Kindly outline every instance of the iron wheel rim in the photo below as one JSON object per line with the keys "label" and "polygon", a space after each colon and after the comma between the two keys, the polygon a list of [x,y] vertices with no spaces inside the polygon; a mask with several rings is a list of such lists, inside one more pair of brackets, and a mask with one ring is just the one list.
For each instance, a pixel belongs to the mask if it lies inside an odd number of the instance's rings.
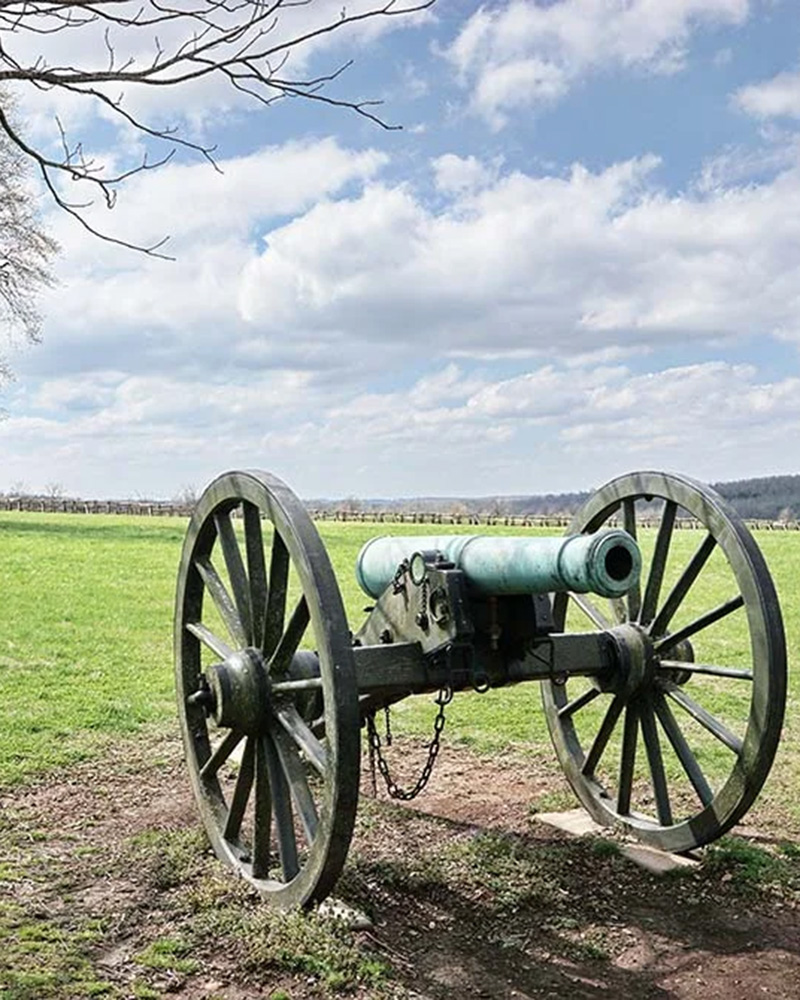
{"label": "iron wheel rim", "polygon": [[[626,619],[638,622],[656,643],[671,642],[670,622],[705,568],[713,550],[720,549],[740,593],[729,601],[724,616],[743,608],[746,615],[752,683],[746,727],[726,780],[711,790],[700,767],[692,763],[692,749],[674,744],[685,734],[668,704],[676,692],[657,669],[649,692],[637,694],[636,708],[624,700],[609,728],[623,727],[620,757],[626,756],[627,726],[634,761],[637,749],[646,757],[657,810],[656,817],[637,814],[630,808],[630,789],[626,787],[628,812],[619,811],[619,791],[634,780],[621,767],[616,799],[595,775],[594,746],[583,745],[575,727],[576,713],[566,688],[546,681],[542,686],[545,713],[556,753],[569,781],[584,807],[600,824],[620,826],[648,845],[676,852],[690,850],[716,839],[738,822],[752,804],[766,780],[779,743],[786,695],[786,655],[783,625],[775,589],[762,554],[748,529],[726,501],[710,488],[685,476],[654,472],[622,475],[597,491],[576,515],[567,533],[594,532],[619,512],[626,528],[636,528],[636,500],[663,499],[664,504],[649,575],[635,595],[625,598]],[[674,609],[669,607],[674,588],[665,597],[661,591],[673,528],[664,521],[685,510],[705,529],[705,535],[688,566],[700,565]],[[656,745],[661,740],[676,754],[698,798],[698,811],[676,822],[669,814],[669,789]],[[556,629],[564,629],[568,603],[575,595],[556,595],[554,602]],[[663,535],[664,557],[657,555],[658,538]],[[611,739],[598,731],[594,740]],[[727,734],[721,724],[716,739]],[[682,697],[695,712],[693,699]],[[661,574],[658,580],[651,591],[651,579]],[[617,711],[609,706],[607,717]]]}
{"label": "iron wheel rim", "polygon": [[[254,886],[274,906],[287,909],[319,902],[330,892],[343,867],[352,834],[358,798],[360,751],[358,704],[350,635],[338,585],[323,543],[301,502],[281,480],[261,470],[225,473],[212,482],[200,498],[185,537],[178,578],[175,614],[175,675],[178,710],[190,779],[202,820],[216,855]],[[236,653],[255,648],[273,663],[293,623],[302,636],[310,628],[319,665],[320,732],[297,711],[293,697],[273,696],[255,732],[238,735],[232,726],[212,751],[213,728],[201,706],[189,700],[201,688],[203,649],[220,639]],[[224,601],[207,567],[213,550],[227,568],[228,597],[234,609],[227,635],[204,635],[204,612]],[[233,790],[225,794],[218,778],[238,742],[245,745]],[[288,616],[285,593],[290,572],[298,578],[301,596]],[[231,538],[236,535],[231,514],[241,512],[245,544],[237,542],[239,567]],[[246,811],[252,813],[252,843],[242,843],[242,821]],[[264,549],[263,527],[272,524],[269,562]],[[268,671],[270,683],[279,685],[289,674]],[[318,772],[312,795],[308,773]],[[286,648],[300,644],[293,632]],[[218,763],[211,758],[225,740]],[[278,595],[283,582],[284,597],[282,605]],[[298,827],[304,844],[298,848]],[[278,864],[264,868],[275,856]],[[292,863],[292,839],[297,857]]]}

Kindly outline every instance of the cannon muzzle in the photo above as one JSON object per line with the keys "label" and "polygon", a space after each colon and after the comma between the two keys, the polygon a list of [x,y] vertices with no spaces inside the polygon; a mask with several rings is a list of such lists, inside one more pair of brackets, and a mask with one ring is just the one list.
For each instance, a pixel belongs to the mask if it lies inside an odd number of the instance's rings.
{"label": "cannon muzzle", "polygon": [[566,537],[513,537],[473,535],[377,537],[367,542],[359,554],[356,564],[356,578],[363,592],[376,599],[393,580],[401,563],[418,553],[436,553],[463,571],[471,588],[484,595],[541,594],[564,591],[583,593],[591,592],[604,597],[620,597],[638,582],[641,566],[641,555],[636,541],[623,530],[612,529],[590,534],[583,534]]}

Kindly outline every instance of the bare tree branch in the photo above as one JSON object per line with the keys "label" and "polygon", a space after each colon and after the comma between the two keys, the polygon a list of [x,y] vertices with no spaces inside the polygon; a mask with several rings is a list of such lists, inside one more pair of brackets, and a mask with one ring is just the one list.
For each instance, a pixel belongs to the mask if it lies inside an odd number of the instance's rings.
{"label": "bare tree branch", "polygon": [[[347,99],[331,95],[327,90],[349,68],[349,61],[328,73],[307,80],[286,75],[292,53],[364,22],[412,15],[430,8],[436,0],[382,0],[351,12],[331,0],[0,0],[0,85],[69,93],[103,108],[123,127],[165,150],[149,161],[146,155],[133,167],[115,175],[83,151],[82,143],[70,140],[58,121],[55,126],[61,143],[61,156],[52,155],[50,145],[27,140],[4,110],[0,96],[0,137],[36,165],[54,202],[96,236],[158,257],[164,241],[142,247],[99,231],[84,215],[92,196],[79,204],[64,198],[59,178],[82,183],[112,208],[119,185],[132,175],[167,163],[176,147],[189,148],[213,163],[214,149],[181,134],[175,125],[159,126],[122,106],[131,94],[151,88],[173,88],[215,78],[266,107],[281,98],[299,98],[350,111],[386,129],[395,129],[375,110],[380,101]],[[97,65],[76,65],[47,61],[48,37],[65,32],[94,42],[83,50],[97,52]]]}

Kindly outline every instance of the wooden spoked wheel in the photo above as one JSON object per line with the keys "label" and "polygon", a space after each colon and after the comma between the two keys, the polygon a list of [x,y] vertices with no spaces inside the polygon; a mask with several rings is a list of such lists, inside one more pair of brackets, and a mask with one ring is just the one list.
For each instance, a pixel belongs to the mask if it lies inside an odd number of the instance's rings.
{"label": "wooden spoked wheel", "polygon": [[759,549],[744,524],[716,492],[686,477],[647,471],[617,478],[593,495],[574,519],[569,533],[594,532],[613,518],[638,540],[645,560],[640,584],[624,598],[608,602],[573,593],[553,599],[557,630],[605,630],[619,648],[639,648],[643,655],[587,678],[572,678],[565,684],[543,683],[544,707],[554,746],[567,777],[583,805],[599,823],[619,825],[654,847],[681,852],[710,842],[732,827],[749,808],[767,777],[780,737],[786,692],[786,654],[782,620],[773,584]]}
{"label": "wooden spoked wheel", "polygon": [[177,586],[175,622],[176,691],[187,763],[201,816],[216,854],[279,908],[305,906],[326,897],[344,865],[356,812],[359,781],[360,740],[358,704],[350,636],[337,583],[321,539],[299,500],[280,480],[262,471],[223,474],[206,489],[198,504],[185,539]]}

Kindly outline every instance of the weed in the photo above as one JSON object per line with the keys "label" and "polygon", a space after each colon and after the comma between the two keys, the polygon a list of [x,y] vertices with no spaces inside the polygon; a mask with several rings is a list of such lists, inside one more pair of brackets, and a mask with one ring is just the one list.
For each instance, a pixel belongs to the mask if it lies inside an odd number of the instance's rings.
{"label": "weed", "polygon": [[531,815],[549,812],[558,812],[575,807],[575,798],[574,793],[567,789],[559,789],[559,790],[542,793],[530,804],[529,811]]}
{"label": "weed", "polygon": [[719,874],[739,888],[744,889],[762,888],[780,881],[786,867],[786,861],[779,856],[745,840],[733,837],[725,837],[709,848],[706,858],[705,865],[709,872]]}
{"label": "weed", "polygon": [[162,994],[157,991],[146,984],[137,982],[133,986],[133,994],[136,1000],[161,1000]]}
{"label": "weed", "polygon": [[596,857],[603,858],[609,858],[618,857],[621,852],[619,844],[615,841],[600,837],[591,839],[591,851]]}
{"label": "weed", "polygon": [[488,831],[464,841],[452,841],[441,854],[441,865],[447,872],[448,881],[455,880],[482,896],[489,890],[493,907],[501,911],[514,911],[538,896],[548,898],[553,895],[553,885],[547,874],[549,862],[553,859],[553,853],[547,846],[540,844],[533,846],[514,836]]}
{"label": "weed", "polygon": [[164,890],[182,886],[207,865],[209,848],[205,833],[199,827],[185,830],[167,831],[146,831],[131,839],[131,846],[134,854],[145,870],[148,879],[156,889]]}
{"label": "weed", "polygon": [[102,921],[82,921],[69,929],[39,912],[31,913],[21,904],[3,900],[0,904],[0,937],[4,944],[0,956],[0,996],[7,1000],[58,1000],[66,995],[77,997],[107,995],[111,990],[110,984],[97,979],[87,957],[88,949],[98,941],[102,933]]}
{"label": "weed", "polygon": [[147,968],[168,970],[174,972],[188,975],[198,970],[199,964],[195,959],[186,957],[191,950],[191,944],[184,939],[172,937],[164,937],[151,942],[145,949],[136,956],[137,963]]}
{"label": "weed", "polygon": [[279,914],[260,909],[254,912],[249,921],[245,950],[245,961],[251,968],[268,967],[278,970],[314,976],[323,985],[333,992],[353,988],[359,984],[374,986],[388,975],[388,967],[376,957],[362,954],[346,930],[313,914],[292,913]]}
{"label": "weed", "polygon": [[581,942],[580,950],[585,958],[597,960],[608,960],[609,954],[605,946],[592,941]]}

